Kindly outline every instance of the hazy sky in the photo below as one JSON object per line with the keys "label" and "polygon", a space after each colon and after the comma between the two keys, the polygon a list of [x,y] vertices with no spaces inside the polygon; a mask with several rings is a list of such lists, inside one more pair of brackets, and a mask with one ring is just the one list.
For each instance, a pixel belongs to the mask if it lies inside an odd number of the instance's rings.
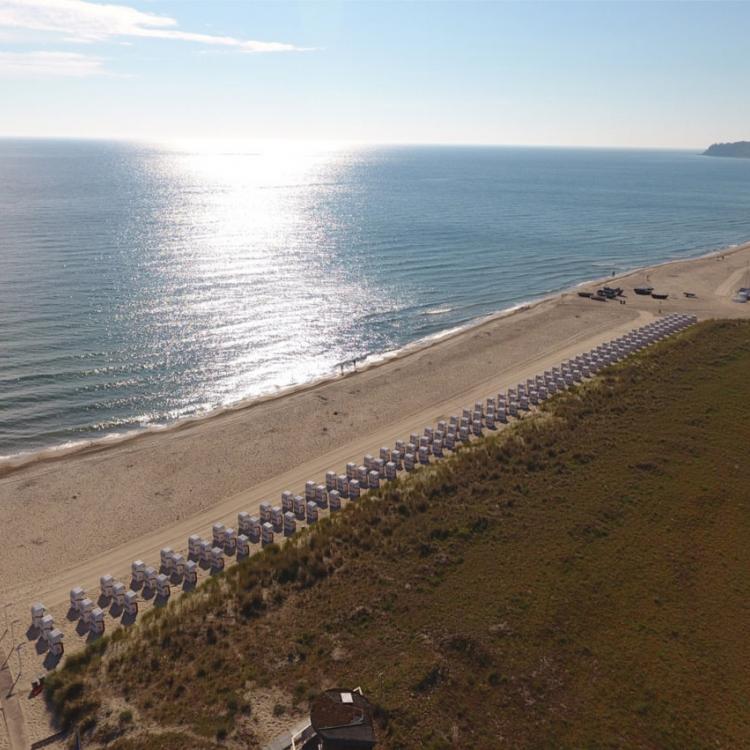
{"label": "hazy sky", "polygon": [[716,140],[750,139],[750,3],[550,3],[252,2],[141,0],[108,4],[75,0],[0,0],[0,131],[1,135],[175,138],[280,138],[358,141],[702,147]]}

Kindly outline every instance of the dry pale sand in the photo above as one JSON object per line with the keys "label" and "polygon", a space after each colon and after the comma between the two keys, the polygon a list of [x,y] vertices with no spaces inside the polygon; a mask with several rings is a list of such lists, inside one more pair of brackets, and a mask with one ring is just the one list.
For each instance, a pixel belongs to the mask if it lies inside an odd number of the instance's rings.
{"label": "dry pale sand", "polygon": [[[342,471],[346,463],[406,436],[483,398],[664,313],[679,311],[707,317],[750,317],[750,306],[730,302],[736,287],[750,285],[750,244],[696,260],[675,262],[621,276],[615,282],[626,289],[627,304],[599,303],[578,297],[575,290],[515,311],[380,365],[160,433],[149,433],[119,444],[18,467],[0,466],[0,602],[9,621],[17,618],[15,643],[23,642],[23,673],[17,687],[26,735],[24,747],[53,733],[40,699],[27,698],[31,679],[43,669],[44,654],[24,635],[29,624],[29,604],[41,599],[66,633],[67,654],[86,643],[66,617],[69,588],[82,584],[96,600],[99,576],[107,572],[128,583],[131,560],[140,558],[156,566],[163,545],[185,552],[188,534],[210,535],[211,522],[219,520],[235,527],[238,510],[256,511],[264,498],[278,503],[283,489],[301,492],[307,479],[321,481],[327,468]],[[632,294],[632,288],[646,283],[671,295],[665,302]],[[11,746],[4,726],[0,723],[0,748]],[[6,656],[12,649],[9,631],[0,640]],[[6,717],[15,709],[3,698]],[[13,677],[18,673],[14,655],[10,664]],[[696,299],[684,298],[685,291],[696,293]],[[108,629],[117,622],[107,617]]]}

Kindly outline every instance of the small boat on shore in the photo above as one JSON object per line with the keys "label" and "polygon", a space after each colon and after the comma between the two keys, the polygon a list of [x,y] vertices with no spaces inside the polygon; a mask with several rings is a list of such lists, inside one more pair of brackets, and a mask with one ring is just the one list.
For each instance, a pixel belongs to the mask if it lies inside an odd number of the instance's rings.
{"label": "small boat on shore", "polygon": [[579,291],[577,296],[584,298],[591,298],[593,295],[593,293],[589,291]]}
{"label": "small boat on shore", "polygon": [[636,295],[648,296],[653,293],[653,287],[637,287],[633,289]]}
{"label": "small boat on shore", "polygon": [[653,292],[651,295],[653,299],[663,300],[668,298],[668,294],[664,293],[659,293]]}

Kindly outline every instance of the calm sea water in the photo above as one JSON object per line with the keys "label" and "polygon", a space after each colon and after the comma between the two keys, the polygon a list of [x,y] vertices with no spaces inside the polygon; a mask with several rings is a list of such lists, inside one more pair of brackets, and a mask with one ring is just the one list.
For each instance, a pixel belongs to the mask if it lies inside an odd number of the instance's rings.
{"label": "calm sea water", "polygon": [[750,160],[712,159],[685,152],[446,147],[401,147],[328,150],[310,147],[174,147],[106,142],[0,140],[0,456],[166,423],[333,372],[341,361],[375,355],[589,278],[671,258],[688,257],[750,238]]}

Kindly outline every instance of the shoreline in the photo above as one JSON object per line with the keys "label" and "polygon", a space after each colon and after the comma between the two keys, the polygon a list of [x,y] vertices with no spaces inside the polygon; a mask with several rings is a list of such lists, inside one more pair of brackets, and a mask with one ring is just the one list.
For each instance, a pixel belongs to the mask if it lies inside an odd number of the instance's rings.
{"label": "shoreline", "polygon": [[0,457],[0,479],[35,463],[52,462],[75,456],[96,453],[147,437],[172,432],[177,432],[273,401],[279,400],[360,374],[427,349],[443,341],[489,323],[528,309],[561,293],[550,296],[515,305],[471,321],[416,340],[399,348],[369,355],[355,368],[339,373],[334,372],[305,382],[285,387],[268,393],[241,399],[231,404],[164,423],[156,423],[130,429],[123,433],[109,433],[98,438],[86,439]]}
{"label": "shoreline", "polygon": [[578,291],[588,286],[618,281],[639,273],[648,273],[668,266],[708,259],[721,255],[730,255],[750,247],[749,241],[717,248],[692,256],[667,260],[647,266],[634,267],[621,273],[584,280],[562,289],[531,298],[464,323],[412,341],[399,348],[369,355],[352,369],[338,373],[335,369],[329,374],[267,393],[240,399],[230,404],[163,423],[157,422],[129,429],[122,433],[112,432],[97,437],[71,441],[62,444],[0,456],[0,479],[37,464],[53,463],[72,457],[89,455],[105,451],[152,436],[177,432],[273,401],[283,399],[332,383],[344,380],[352,376],[429,349],[442,342],[471,332],[496,321],[501,320]]}

